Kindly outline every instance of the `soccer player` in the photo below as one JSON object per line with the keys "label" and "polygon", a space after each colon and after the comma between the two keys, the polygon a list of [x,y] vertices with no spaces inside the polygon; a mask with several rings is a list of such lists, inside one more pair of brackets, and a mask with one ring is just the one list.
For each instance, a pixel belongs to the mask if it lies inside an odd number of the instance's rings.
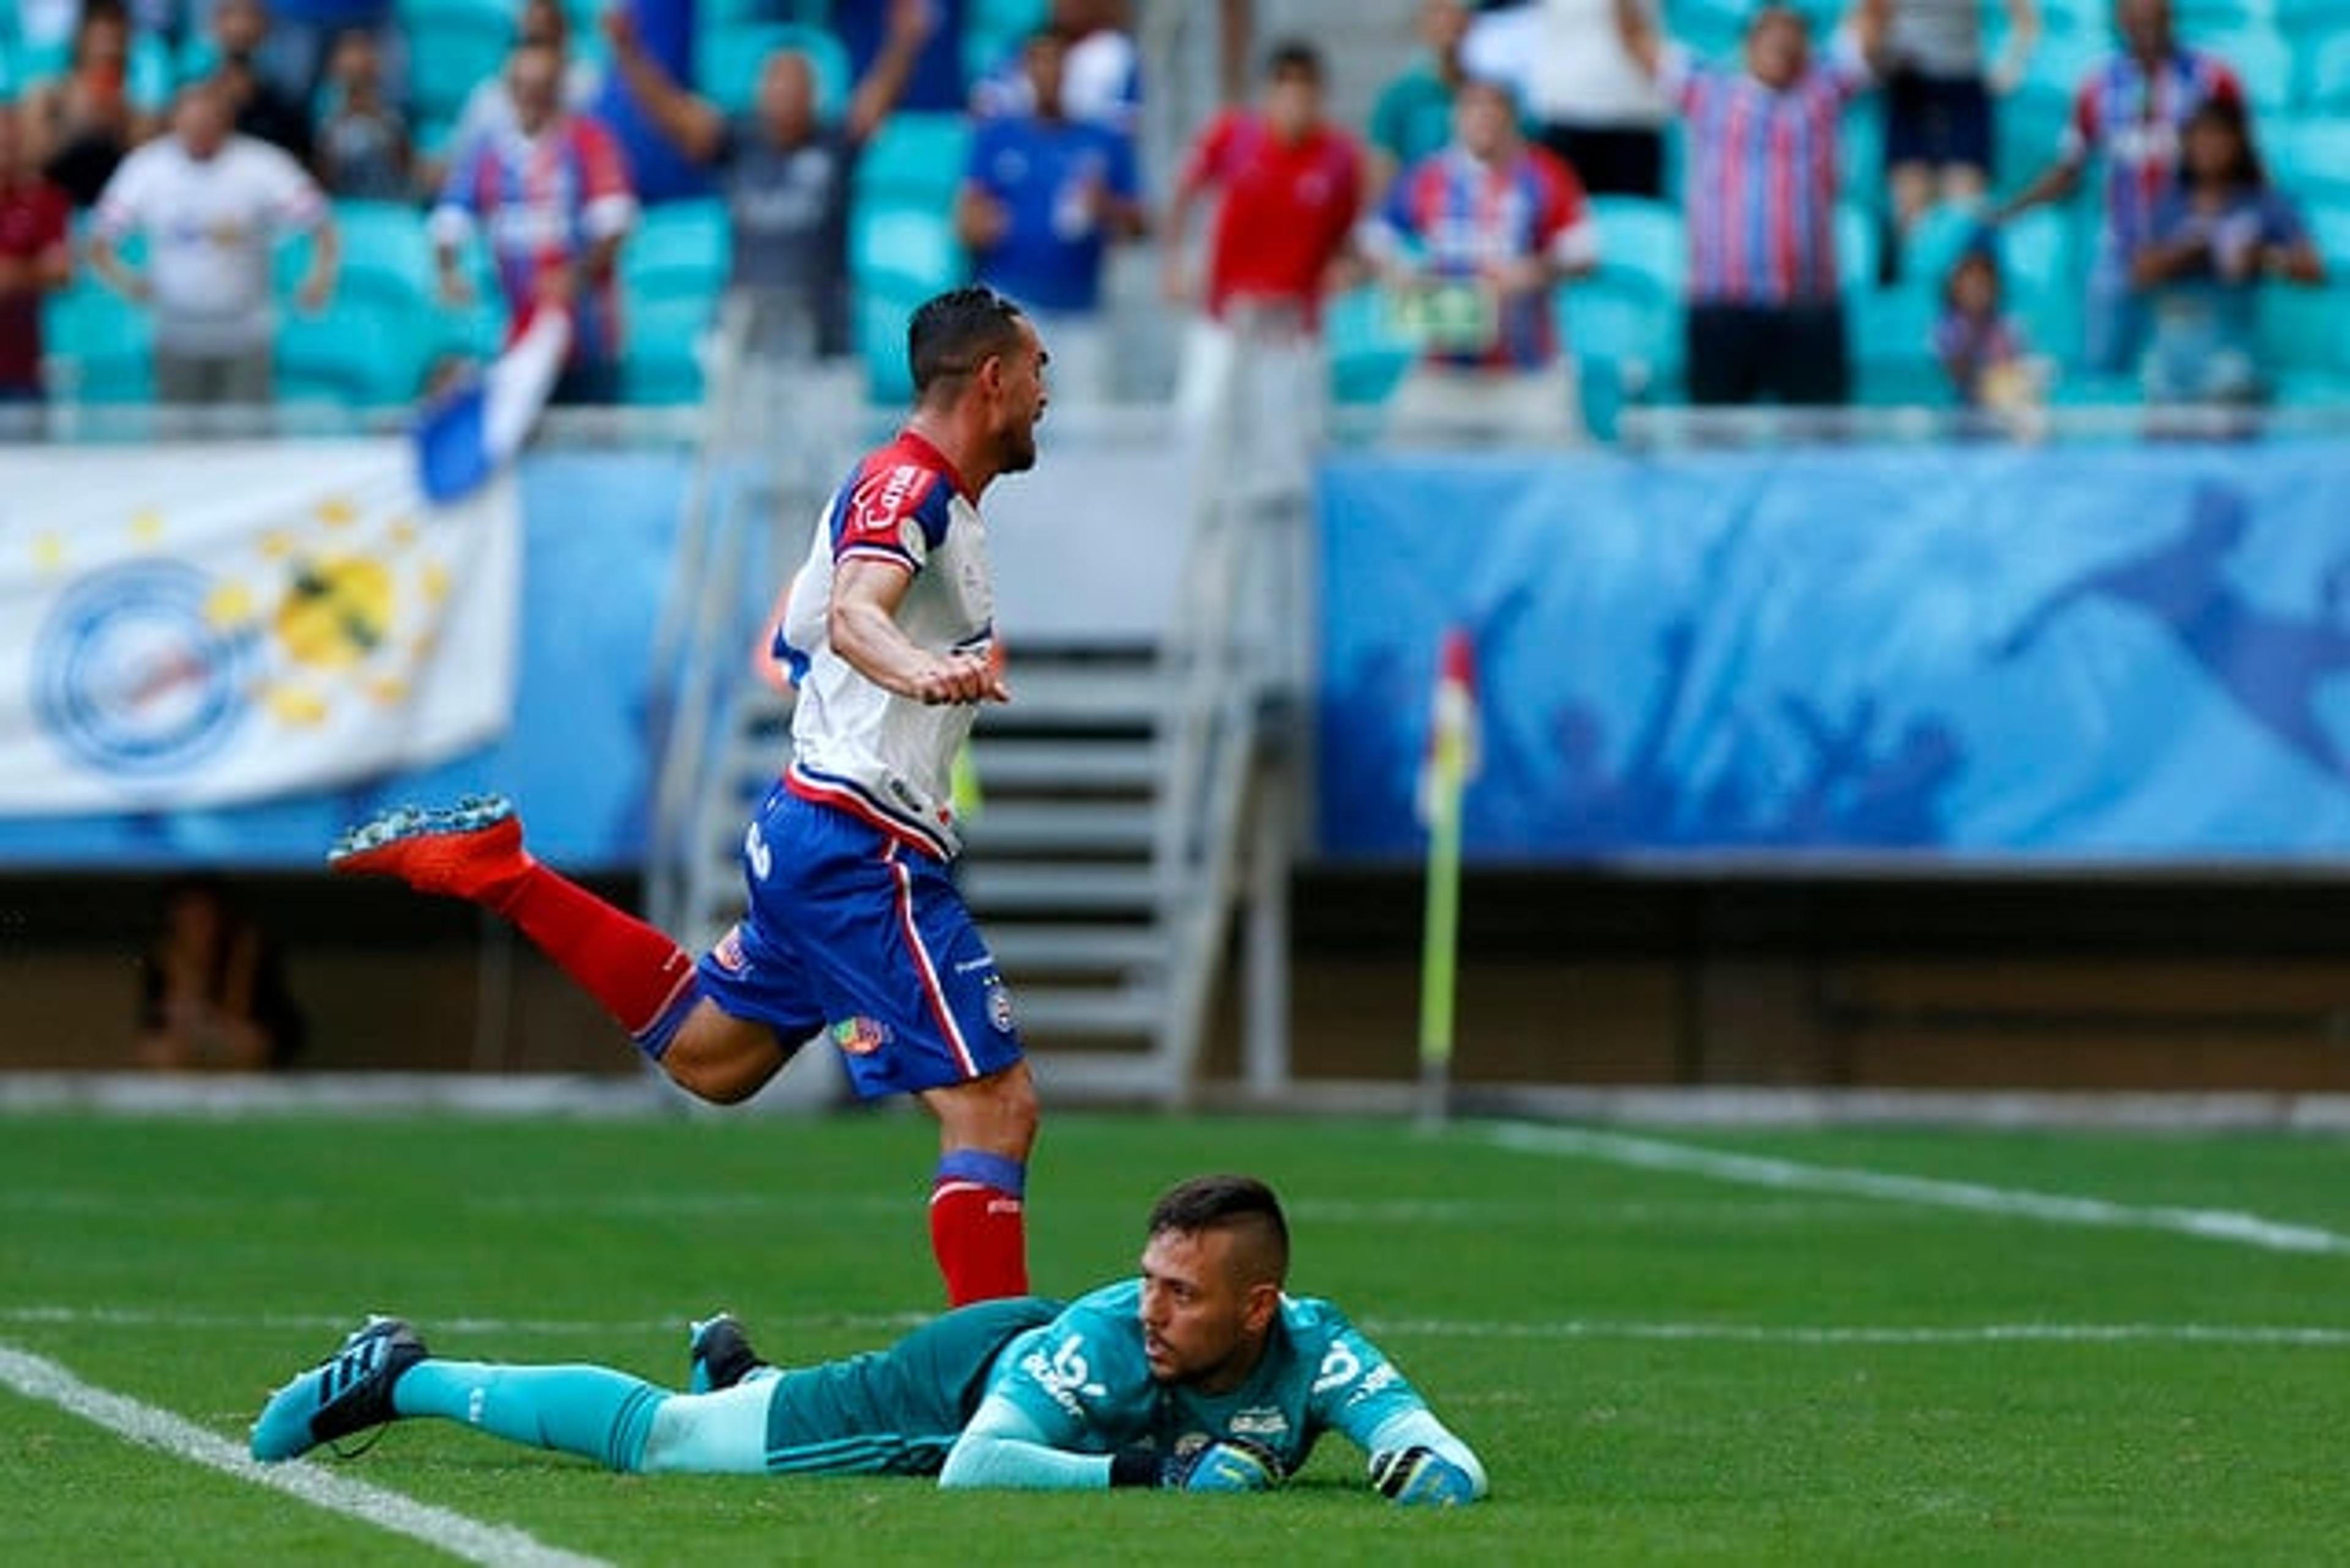
{"label": "soccer player", "polygon": [[667,936],[589,894],[530,857],[511,805],[496,798],[440,812],[395,811],[345,836],[329,859],[338,871],[393,875],[419,890],[461,897],[503,914],[599,1002],[678,1085],[712,1103],[738,1103],[763,1086],[819,1030],[836,1044],[859,1096],[917,1095],[940,1120],[942,1143],[930,1207],[933,1249],[952,1304],[1026,1293],[1024,1184],[1038,1113],[1007,990],[947,870],[960,845],[950,774],[980,702],[1010,701],[993,637],[992,587],[977,502],[991,482],[1035,463],[1035,429],[1047,404],[1045,346],[1019,309],[984,288],[963,287],[925,302],[908,327],[916,408],[895,441],[861,459],[834,497],[788,598],[775,649],[799,685],[791,763],[744,835],[750,911],[697,962]]}
{"label": "soccer player", "polygon": [[255,1459],[279,1461],[388,1421],[427,1416],[463,1422],[513,1442],[560,1449],[627,1473],[938,1474],[942,1486],[1058,1490],[1155,1485],[1202,1492],[1272,1489],[1303,1465],[1323,1431],[1336,1429],[1369,1455],[1371,1484],[1398,1502],[1450,1506],[1473,1501],[1487,1490],[1482,1465],[1387,1359],[1328,1302],[1285,1295],[1288,1231],[1276,1195],[1253,1178],[1207,1175],[1176,1185],[1152,1209],[1138,1278],[1103,1287],[1066,1306],[1024,1296],[952,1310],[884,1351],[786,1371],[761,1366],[731,1316],[695,1325],[690,1393],[673,1393],[618,1371],[594,1366],[523,1366],[437,1359],[406,1323],[377,1318],[271,1397],[251,1432]]}

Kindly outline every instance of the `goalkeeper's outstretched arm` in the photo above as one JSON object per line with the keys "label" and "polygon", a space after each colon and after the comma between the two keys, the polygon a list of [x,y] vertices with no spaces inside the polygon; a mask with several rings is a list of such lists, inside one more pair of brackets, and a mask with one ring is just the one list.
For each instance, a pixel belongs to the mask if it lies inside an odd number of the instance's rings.
{"label": "goalkeeper's outstretched arm", "polygon": [[1369,1477],[1373,1488],[1398,1504],[1451,1507],[1473,1501],[1485,1496],[1489,1486],[1482,1466],[1470,1447],[1451,1432],[1424,1406],[1395,1412],[1375,1428],[1364,1445],[1370,1454]]}
{"label": "goalkeeper's outstretched arm", "polygon": [[1229,1437],[1180,1456],[1137,1450],[1112,1454],[1078,1453],[1055,1448],[1046,1433],[1026,1411],[999,1396],[986,1399],[949,1454],[941,1476],[941,1487],[1043,1490],[1093,1490],[1112,1487],[1145,1486],[1197,1491],[1258,1491],[1278,1487],[1284,1478],[1280,1457],[1251,1440]]}

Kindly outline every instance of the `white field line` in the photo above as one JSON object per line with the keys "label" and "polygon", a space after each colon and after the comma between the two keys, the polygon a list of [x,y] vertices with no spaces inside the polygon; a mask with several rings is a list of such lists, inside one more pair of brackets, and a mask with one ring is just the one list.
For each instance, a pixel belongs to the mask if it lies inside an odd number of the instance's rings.
{"label": "white field line", "polygon": [[0,1383],[28,1398],[50,1404],[140,1445],[277,1491],[325,1510],[419,1542],[471,1563],[535,1568],[606,1568],[601,1560],[554,1548],[515,1527],[490,1524],[298,1461],[265,1467],[213,1431],[165,1410],[86,1383],[55,1362],[0,1342]]}
{"label": "white field line", "polygon": [[[1523,1322],[1366,1317],[1365,1331],[1379,1335],[1474,1340],[1639,1341],[1804,1345],[1921,1345],[2023,1344],[2148,1344],[2350,1348],[2350,1324],[2004,1323],[1959,1325],[1796,1324],[1578,1319]],[[232,1331],[343,1331],[353,1322],[351,1314],[231,1314],[49,1305],[0,1308],[0,1322],[38,1325]],[[560,1335],[613,1338],[660,1330],[681,1332],[681,1322],[509,1319],[471,1316],[428,1323],[428,1334]],[[754,1317],[748,1325],[757,1340],[795,1329],[827,1328],[897,1334],[931,1320],[929,1313]]]}
{"label": "white field line", "polygon": [[1775,1189],[1855,1196],[2079,1226],[2164,1231],[2283,1252],[2350,1256],[2350,1236],[2321,1228],[2276,1220],[2238,1210],[2131,1205],[2103,1199],[1850,1168],[1821,1166],[1588,1129],[1505,1123],[1489,1134],[1499,1146],[1523,1151],[1586,1158],[1620,1166],[1672,1172]]}

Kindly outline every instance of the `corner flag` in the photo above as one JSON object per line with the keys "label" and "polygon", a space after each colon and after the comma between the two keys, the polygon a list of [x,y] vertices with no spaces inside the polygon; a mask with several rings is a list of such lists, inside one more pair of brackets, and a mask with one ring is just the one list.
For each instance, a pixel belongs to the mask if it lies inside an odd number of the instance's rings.
{"label": "corner flag", "polygon": [[1430,737],[1419,793],[1420,817],[1429,829],[1419,1052],[1425,1119],[1440,1119],[1444,1113],[1454,1041],[1462,805],[1466,785],[1476,771],[1478,745],[1472,645],[1466,632],[1457,628],[1445,633],[1432,701]]}

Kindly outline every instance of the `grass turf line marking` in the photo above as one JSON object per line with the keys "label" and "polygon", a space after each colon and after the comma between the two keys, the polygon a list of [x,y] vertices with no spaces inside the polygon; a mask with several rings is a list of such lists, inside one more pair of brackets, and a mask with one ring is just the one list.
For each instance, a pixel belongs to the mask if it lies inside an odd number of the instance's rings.
{"label": "grass turf line marking", "polygon": [[301,1462],[265,1466],[254,1460],[239,1447],[179,1415],[84,1382],[61,1365],[0,1342],[0,1384],[31,1399],[58,1407],[138,1444],[291,1496],[312,1505],[414,1540],[469,1562],[531,1568],[609,1568],[602,1560],[551,1547],[518,1528],[490,1524]]}
{"label": "grass turf line marking", "polygon": [[[2022,1323],[1950,1325],[1785,1324],[1625,1320],[1501,1321],[1371,1317],[1360,1320],[1367,1332],[1386,1335],[1483,1340],[1615,1340],[1805,1345],[2059,1344],[2172,1344],[2350,1349],[2350,1325],[2120,1323],[2116,1324]],[[232,1331],[347,1329],[350,1314],[276,1314],[257,1316],[130,1309],[37,1305],[0,1308],[0,1322],[36,1324]],[[607,1338],[677,1329],[674,1322],[508,1319],[472,1317],[433,1322],[431,1333],[597,1336]],[[754,1330],[831,1329],[900,1332],[934,1320],[930,1313],[814,1315],[760,1320]]]}
{"label": "grass turf line marking", "polygon": [[2130,1205],[2102,1199],[1852,1168],[1828,1167],[1588,1129],[1505,1124],[1491,1130],[1492,1142],[1509,1149],[1588,1158],[1626,1167],[1680,1173],[1775,1189],[1849,1195],[2074,1225],[2164,1231],[2283,1252],[2350,1256],[2350,1235],[2235,1210]]}

